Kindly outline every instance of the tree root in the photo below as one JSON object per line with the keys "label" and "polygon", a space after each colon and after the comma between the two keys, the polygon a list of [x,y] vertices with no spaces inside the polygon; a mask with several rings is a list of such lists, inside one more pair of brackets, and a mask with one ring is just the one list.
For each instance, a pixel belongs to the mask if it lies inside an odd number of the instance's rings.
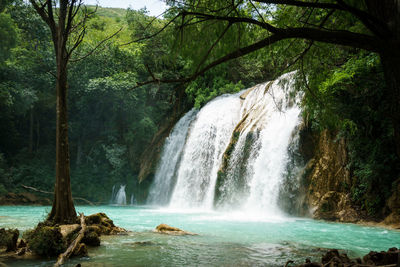
{"label": "tree root", "polygon": [[60,254],[57,261],[53,266],[53,267],[57,267],[60,266],[65,263],[66,259],[67,261],[68,259],[76,249],[80,243],[80,242],[83,238],[86,230],[87,229],[85,221],[85,218],[83,213],[80,213],[81,229],[79,232],[77,237],[76,238],[70,245],[64,253]]}

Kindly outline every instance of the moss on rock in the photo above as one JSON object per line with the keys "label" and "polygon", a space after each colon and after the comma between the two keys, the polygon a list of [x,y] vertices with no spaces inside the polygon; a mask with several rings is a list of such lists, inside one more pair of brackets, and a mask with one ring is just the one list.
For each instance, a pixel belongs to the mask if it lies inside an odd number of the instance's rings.
{"label": "moss on rock", "polygon": [[17,244],[19,233],[20,232],[16,229],[12,229],[6,230],[3,228],[1,229],[0,230],[0,246],[5,246],[6,248],[6,252],[15,251],[17,248]]}
{"label": "moss on rock", "polygon": [[35,229],[27,232],[24,235],[28,243],[28,248],[38,255],[48,257],[57,256],[61,253],[64,252],[67,247],[67,244],[60,231],[60,228],[55,226],[47,226],[39,224]]}
{"label": "moss on rock", "polygon": [[83,238],[81,242],[89,246],[100,246],[100,238],[98,234],[94,231],[88,231],[90,232],[86,232],[84,237]]}

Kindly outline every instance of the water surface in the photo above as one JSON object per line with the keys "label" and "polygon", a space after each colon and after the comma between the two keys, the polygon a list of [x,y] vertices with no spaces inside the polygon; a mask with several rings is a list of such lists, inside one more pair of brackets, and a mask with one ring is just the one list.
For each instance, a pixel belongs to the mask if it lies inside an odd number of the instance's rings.
{"label": "water surface", "polygon": [[[381,251],[395,246],[400,248],[400,231],[349,224],[331,223],[307,219],[287,217],[263,217],[258,214],[240,213],[227,213],[204,211],[160,209],[145,207],[121,206],[78,206],[77,211],[88,215],[98,212],[105,212],[117,225],[132,231],[128,236],[103,236],[101,247],[89,249],[90,258],[70,260],[68,267],[79,262],[84,266],[283,266],[288,259],[293,259],[302,264],[306,258],[319,259],[327,248],[336,248],[345,250],[350,256],[357,257],[367,253],[371,250]],[[44,219],[51,207],[3,206],[0,210],[0,228],[16,228],[24,230],[34,227],[38,222]],[[153,233],[152,229],[162,222],[192,232],[200,234],[197,236],[171,236]],[[50,266],[53,261],[12,261],[5,263],[11,266]]]}

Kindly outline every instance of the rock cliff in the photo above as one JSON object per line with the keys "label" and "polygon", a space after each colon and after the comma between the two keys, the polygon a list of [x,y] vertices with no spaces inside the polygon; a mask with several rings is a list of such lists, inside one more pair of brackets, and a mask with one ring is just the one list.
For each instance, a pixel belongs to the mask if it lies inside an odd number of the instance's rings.
{"label": "rock cliff", "polygon": [[[334,133],[327,130],[317,133],[313,133],[309,130],[303,128],[300,133],[300,145],[299,149],[301,154],[307,159],[304,171],[303,183],[301,187],[306,192],[305,201],[309,212],[313,218],[344,222],[352,222],[367,221],[371,220],[363,209],[353,203],[351,196],[351,189],[356,186],[357,179],[349,168],[350,159],[348,154],[346,140]],[[391,195],[386,202],[386,206],[382,208],[387,216],[383,220],[381,224],[390,225],[396,228],[400,228],[400,179],[397,179],[393,184]]]}
{"label": "rock cliff", "polygon": [[359,215],[352,205],[349,190],[352,185],[351,174],[347,167],[348,163],[348,158],[345,139],[337,137],[334,133],[325,130],[314,137],[315,142],[314,147],[314,156],[310,159],[306,165],[305,170],[307,185],[307,194],[306,198],[313,218],[339,221],[344,222],[355,222],[359,220]]}

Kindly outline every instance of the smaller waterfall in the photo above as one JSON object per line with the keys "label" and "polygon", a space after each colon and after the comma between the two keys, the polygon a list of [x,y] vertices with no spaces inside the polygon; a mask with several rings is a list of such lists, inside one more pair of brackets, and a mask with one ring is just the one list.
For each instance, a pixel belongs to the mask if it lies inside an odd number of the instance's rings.
{"label": "smaller waterfall", "polygon": [[136,200],[133,193],[131,195],[130,201],[130,205],[135,205],[136,204]]}
{"label": "smaller waterfall", "polygon": [[126,193],[125,191],[126,185],[121,185],[120,188],[116,194],[114,198],[112,203],[115,204],[122,205],[126,205]]}
{"label": "smaller waterfall", "polygon": [[116,196],[116,185],[113,185],[112,190],[111,199],[110,197],[110,202],[108,203],[113,204],[114,202],[114,200]]}

